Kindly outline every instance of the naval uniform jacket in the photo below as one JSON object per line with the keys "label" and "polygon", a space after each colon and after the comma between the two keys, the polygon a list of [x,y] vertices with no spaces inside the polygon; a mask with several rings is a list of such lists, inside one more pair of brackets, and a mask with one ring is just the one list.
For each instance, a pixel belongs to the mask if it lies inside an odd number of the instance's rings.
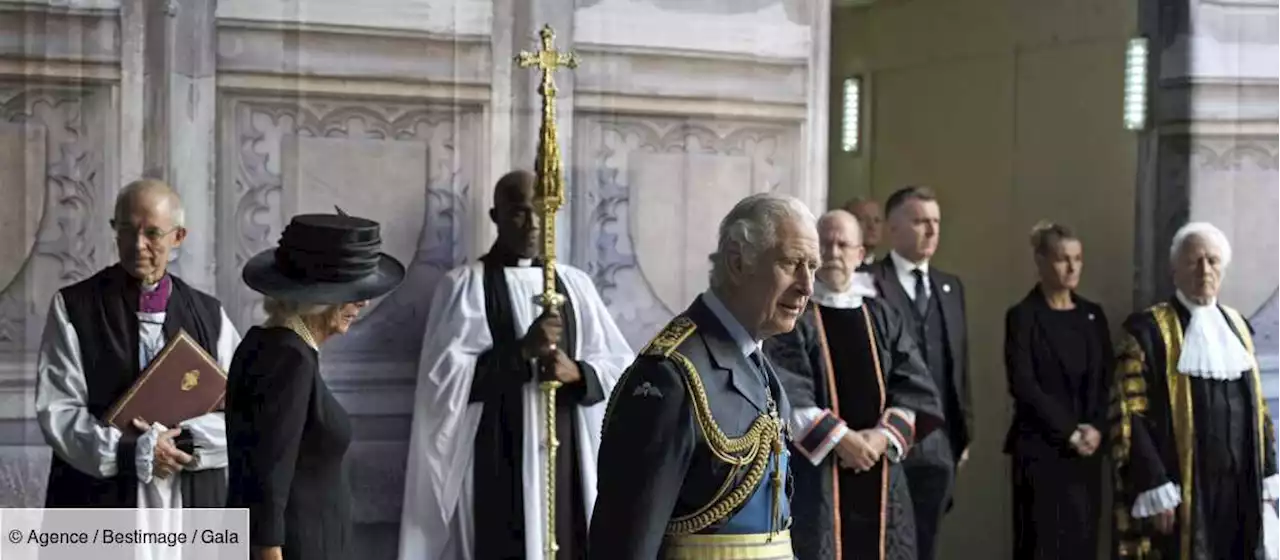
{"label": "naval uniform jacket", "polygon": [[[790,415],[790,404],[766,361],[763,376],[703,299],[705,294],[674,319],[641,353],[614,390],[606,413],[599,458],[598,495],[589,532],[589,557],[612,560],[653,559],[666,555],[673,539],[690,534],[763,534],[788,530],[791,484],[781,426]],[[751,463],[735,469],[722,458],[726,439],[741,438],[743,442],[760,436],[764,471],[754,482],[749,474]],[[770,421],[769,400],[773,401],[778,415]],[[750,449],[732,455],[750,459]]]}

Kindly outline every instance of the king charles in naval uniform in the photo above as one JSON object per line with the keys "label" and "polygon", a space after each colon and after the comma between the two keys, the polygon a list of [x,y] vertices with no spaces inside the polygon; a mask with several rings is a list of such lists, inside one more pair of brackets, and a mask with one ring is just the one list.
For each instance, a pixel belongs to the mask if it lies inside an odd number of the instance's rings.
{"label": "king charles in naval uniform", "polygon": [[720,224],[717,250],[712,256],[710,288],[674,319],[642,352],[616,386],[606,412],[599,459],[598,493],[589,535],[589,557],[604,559],[792,559],[789,502],[792,488],[786,442],[790,407],[775,371],[761,350],[761,340],[793,329],[813,290],[813,275],[819,259],[816,221],[804,204],[791,197],[768,193],[750,196],[737,204]]}

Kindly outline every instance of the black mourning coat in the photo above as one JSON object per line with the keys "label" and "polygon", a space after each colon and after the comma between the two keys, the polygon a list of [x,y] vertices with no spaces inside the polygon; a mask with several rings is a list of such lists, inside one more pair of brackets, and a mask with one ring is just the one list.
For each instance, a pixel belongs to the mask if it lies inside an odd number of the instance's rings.
{"label": "black mourning coat", "polygon": [[1102,446],[1090,457],[1081,456],[1069,442],[1080,423],[1091,425],[1104,435],[1107,430],[1107,403],[1114,357],[1107,317],[1100,305],[1073,293],[1074,310],[1053,310],[1038,286],[1006,313],[1004,353],[1008,386],[1014,402],[1014,416],[1005,440],[1004,451],[1012,456],[1015,557],[1031,560],[1072,559],[1096,555],[1098,533],[1096,529],[1102,495]]}
{"label": "black mourning coat", "polygon": [[249,330],[237,349],[228,374],[226,406],[229,470],[229,489],[226,507],[250,509],[249,537],[250,546],[281,547],[284,559],[313,560],[345,560],[351,557],[352,501],[345,455],[351,439],[351,426],[347,413],[328,388],[320,374],[319,353],[292,330],[284,327],[255,327]]}

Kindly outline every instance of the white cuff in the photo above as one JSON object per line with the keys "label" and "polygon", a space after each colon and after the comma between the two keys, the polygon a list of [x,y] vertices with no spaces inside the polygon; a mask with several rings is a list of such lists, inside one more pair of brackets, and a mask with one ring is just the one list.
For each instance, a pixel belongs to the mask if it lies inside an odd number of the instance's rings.
{"label": "white cuff", "polygon": [[1263,482],[1263,500],[1273,501],[1279,499],[1280,499],[1280,474],[1274,474],[1265,478]]}
{"label": "white cuff", "polygon": [[892,431],[885,428],[877,428],[879,432],[883,434],[888,441],[889,447],[886,451],[886,455],[890,461],[896,463],[902,460],[904,452],[902,442],[899,441],[897,436]]}
{"label": "white cuff", "polygon": [[1071,435],[1069,439],[1069,444],[1073,446],[1079,446],[1083,438],[1083,433],[1079,427]]}
{"label": "white cuff", "polygon": [[816,466],[820,465],[836,446],[850,430],[847,425],[842,423],[834,429],[819,450],[811,456],[807,457],[810,463]]}
{"label": "white cuff", "polygon": [[1181,503],[1181,488],[1172,482],[1168,482],[1158,487],[1141,493],[1134,502],[1131,513],[1132,517],[1137,519],[1150,517],[1178,507]]}
{"label": "white cuff", "polygon": [[147,432],[140,436],[135,442],[135,468],[138,481],[143,484],[148,484],[152,481],[154,464],[154,453],[159,435],[168,430],[160,423],[153,423]]}

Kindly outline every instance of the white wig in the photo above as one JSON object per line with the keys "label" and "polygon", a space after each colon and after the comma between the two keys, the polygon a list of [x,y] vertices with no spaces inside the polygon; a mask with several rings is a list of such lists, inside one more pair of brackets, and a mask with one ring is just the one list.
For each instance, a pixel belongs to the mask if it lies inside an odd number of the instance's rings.
{"label": "white wig", "polygon": [[726,215],[719,225],[717,250],[709,256],[712,263],[709,281],[711,288],[723,287],[727,279],[727,256],[737,251],[748,265],[752,264],[760,253],[777,245],[777,228],[786,220],[794,220],[807,227],[816,229],[816,219],[807,206],[795,197],[774,193],[759,193],[743,199]]}
{"label": "white wig", "polygon": [[1176,262],[1189,239],[1196,237],[1213,246],[1220,251],[1221,265],[1224,269],[1230,264],[1232,253],[1231,246],[1226,235],[1218,228],[1209,222],[1191,222],[1181,227],[1174,235],[1170,249],[1170,263]]}

